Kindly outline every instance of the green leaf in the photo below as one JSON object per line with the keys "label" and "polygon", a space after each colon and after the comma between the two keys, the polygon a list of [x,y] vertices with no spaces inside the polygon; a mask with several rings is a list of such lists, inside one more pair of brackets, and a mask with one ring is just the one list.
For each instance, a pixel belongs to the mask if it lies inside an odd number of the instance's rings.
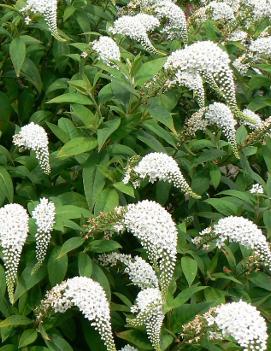
{"label": "green leaf", "polygon": [[271,291],[271,277],[268,275],[262,272],[254,272],[249,276],[249,280],[255,285],[258,287],[259,287],[268,291]]}
{"label": "green leaf", "polygon": [[9,51],[10,57],[14,67],[16,74],[17,78],[18,77],[20,76],[20,72],[24,63],[26,55],[26,47],[25,42],[21,37],[17,37],[12,40],[9,47]]}
{"label": "green leaf", "polygon": [[93,240],[88,246],[88,250],[92,252],[98,253],[102,253],[109,252],[116,250],[123,247],[117,242],[112,240]]}
{"label": "green leaf", "polygon": [[61,248],[59,254],[57,257],[57,261],[58,260],[71,251],[74,250],[79,247],[84,243],[84,239],[80,237],[74,237],[69,239],[61,246]]}
{"label": "green leaf", "polygon": [[0,328],[14,327],[21,326],[29,325],[29,324],[33,323],[33,321],[26,317],[21,315],[11,315],[4,320],[0,322]]}
{"label": "green leaf", "polygon": [[75,137],[66,143],[58,152],[57,156],[62,159],[82,154],[83,153],[90,151],[96,148],[97,144],[96,140],[92,138],[82,137]]}
{"label": "green leaf", "polygon": [[123,182],[120,182],[113,184],[114,187],[121,192],[126,194],[132,197],[135,197],[134,190],[134,188],[130,185],[124,184]]}
{"label": "green leaf", "polygon": [[35,63],[31,60],[27,58],[26,58],[22,67],[21,72],[24,77],[36,88],[39,93],[42,91],[43,84],[42,81],[40,74],[40,72]]}
{"label": "green leaf", "polygon": [[47,340],[45,340],[46,345],[47,345],[49,350],[54,351],[73,351],[73,349],[67,341],[58,335],[52,335],[49,341]]}
{"label": "green leaf", "polygon": [[100,151],[103,146],[108,139],[114,131],[115,131],[119,128],[121,120],[120,118],[116,118],[116,119],[111,120],[104,123],[104,128],[100,129],[98,129],[97,133],[98,147],[98,151]]}
{"label": "green leaf", "polygon": [[184,274],[189,286],[191,286],[193,282],[196,277],[198,268],[197,262],[192,258],[187,256],[181,258],[181,266]]}
{"label": "green leaf", "polygon": [[13,198],[14,192],[12,178],[4,167],[0,166],[0,197],[1,195],[4,199],[6,197],[11,204],[13,202]]}
{"label": "green leaf", "polygon": [[36,331],[37,330],[31,329],[26,329],[22,334],[19,340],[19,348],[21,348],[27,346],[31,344],[36,340],[38,335]]}
{"label": "green leaf", "polygon": [[61,103],[71,103],[85,105],[92,105],[93,103],[91,99],[84,95],[77,93],[66,93],[64,94],[63,94],[54,98],[47,102],[48,104],[51,103],[51,104],[54,103],[60,104]]}
{"label": "green leaf", "polygon": [[145,82],[149,80],[157,73],[158,73],[163,66],[166,60],[166,58],[162,57],[164,58],[160,58],[153,60],[149,61],[141,65],[139,69],[136,73],[135,79],[137,84],[137,85],[142,86]]}
{"label": "green leaf", "polygon": [[91,277],[92,275],[93,267],[91,258],[85,253],[81,252],[80,252],[78,256],[78,268],[79,274],[80,276]]}
{"label": "green leaf", "polygon": [[166,308],[165,307],[165,312],[167,312],[173,309],[179,308],[181,306],[187,302],[192,296],[198,292],[203,290],[207,288],[206,286],[192,286],[183,290],[172,300],[168,302]]}
{"label": "green leaf", "polygon": [[135,346],[139,349],[143,351],[148,350],[153,350],[153,349],[146,336],[144,332],[134,329],[129,329],[131,330],[127,330],[117,333],[117,337],[127,341]]}
{"label": "green leaf", "polygon": [[51,286],[54,286],[64,280],[67,271],[68,265],[68,258],[66,254],[64,255],[59,259],[57,259],[60,253],[61,248],[59,247],[55,247],[52,251],[49,258],[47,266],[48,271],[49,279]]}

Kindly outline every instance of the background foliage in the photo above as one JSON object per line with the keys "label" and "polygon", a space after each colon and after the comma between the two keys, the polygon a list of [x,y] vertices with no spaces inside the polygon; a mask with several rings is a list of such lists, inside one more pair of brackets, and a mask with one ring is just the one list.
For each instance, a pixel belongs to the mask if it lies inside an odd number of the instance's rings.
{"label": "background foliage", "polygon": [[[167,312],[161,338],[162,350],[175,350],[179,342],[178,335],[181,325],[215,304],[242,298],[253,303],[261,312],[267,322],[271,322],[271,277],[266,271],[241,272],[249,253],[232,244],[221,250],[215,250],[209,253],[195,249],[190,239],[217,219],[230,215],[245,216],[262,228],[270,240],[271,233],[271,209],[270,205],[271,187],[271,140],[267,137],[263,143],[244,145],[248,130],[243,125],[237,129],[237,139],[240,150],[240,159],[235,158],[228,144],[217,130],[197,133],[197,137],[180,144],[177,136],[185,122],[198,108],[191,92],[182,87],[148,99],[140,94],[142,86],[158,72],[165,61],[165,57],[145,52],[140,45],[127,39],[121,39],[122,62],[119,70],[101,63],[93,52],[85,59],[80,54],[89,47],[88,43],[97,38],[97,33],[104,34],[116,17],[116,6],[110,1],[71,0],[59,2],[58,27],[66,41],[57,41],[50,33],[44,21],[39,17],[26,26],[22,14],[12,8],[14,1],[4,1],[0,8],[0,85],[0,123],[1,135],[0,158],[0,205],[15,201],[32,211],[39,198],[45,195],[56,204],[56,222],[46,262],[35,274],[31,274],[35,259],[35,224],[31,221],[30,232],[21,259],[14,305],[10,305],[6,294],[4,270],[0,264],[0,320],[1,351],[91,350],[96,351],[104,350],[101,340],[80,314],[73,311],[55,317],[46,323],[43,331],[36,329],[33,311],[44,295],[45,291],[66,278],[78,275],[92,277],[102,285],[111,301],[112,321],[116,342],[119,348],[127,342],[143,351],[152,349],[143,329],[127,329],[125,319],[137,293],[124,276],[102,268],[97,261],[98,254],[122,248],[123,252],[134,253],[140,251],[137,242],[132,238],[109,242],[99,238],[83,241],[86,218],[128,203],[146,199],[153,199],[165,207],[173,216],[179,230],[178,257],[174,280],[168,297]],[[188,198],[166,183],[146,184],[138,190],[121,182],[128,159],[136,154],[144,155],[152,151],[165,152],[176,159],[194,191],[203,197],[199,200]],[[238,104],[241,109],[247,107],[267,118],[271,113],[270,75],[271,65],[268,61],[260,70],[243,77],[235,70]],[[12,137],[19,127],[32,121],[43,126],[49,134],[52,172],[49,177],[41,172],[33,153],[20,153],[12,144]],[[201,27],[189,27],[189,43],[208,39],[221,43],[224,35],[214,22],[206,21]],[[210,345],[207,341],[199,347],[182,345],[182,350],[239,350],[235,344]],[[177,40],[160,42],[155,47],[168,54],[183,45]],[[237,44],[224,44],[233,61],[242,50]],[[263,186],[265,195],[255,196],[248,191],[255,181]],[[196,2],[188,1],[179,3],[189,13]],[[214,93],[208,90],[208,103],[216,100]],[[126,2],[118,1],[119,6]],[[18,1],[16,7],[24,2]]]}

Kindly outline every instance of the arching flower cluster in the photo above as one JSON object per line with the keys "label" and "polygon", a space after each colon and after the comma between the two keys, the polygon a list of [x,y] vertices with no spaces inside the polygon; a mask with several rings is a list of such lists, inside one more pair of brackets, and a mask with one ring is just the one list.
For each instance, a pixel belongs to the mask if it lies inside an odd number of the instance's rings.
{"label": "arching flower cluster", "polygon": [[114,22],[112,27],[109,28],[109,32],[113,34],[118,34],[126,36],[133,40],[138,41],[146,50],[151,52],[155,52],[156,50],[152,44],[148,36],[148,32],[153,30],[161,24],[158,19],[151,15],[145,14],[139,14],[134,16],[130,16],[126,15],[119,18]]}
{"label": "arching flower cluster", "polygon": [[116,351],[112,333],[111,324],[109,303],[108,302],[104,291],[100,284],[89,278],[83,277],[74,277],[57,285],[48,292],[47,293],[38,310],[37,317],[38,321],[42,323],[47,314],[51,311],[57,313],[63,313],[73,306],[78,308],[84,316],[98,332],[106,347],[107,351]]}
{"label": "arching flower cluster", "polygon": [[154,0],[156,1],[148,0],[132,0],[122,9],[122,13],[135,14],[139,12],[143,14],[145,13],[152,15],[158,19],[163,24],[159,32],[165,35],[166,39],[171,40],[175,38],[182,38],[186,43],[187,37],[187,24],[185,15],[183,11],[174,1],[170,0]]}
{"label": "arching flower cluster", "polygon": [[115,41],[111,38],[106,36],[102,36],[98,39],[91,43],[92,47],[93,50],[98,54],[98,58],[106,64],[108,65],[112,65],[112,62],[121,60],[120,50],[118,46]]}
{"label": "arching flower cluster", "polygon": [[270,58],[271,54],[271,36],[269,36],[265,37],[259,38],[253,41],[252,42],[249,47],[249,51],[254,55],[253,60],[256,60],[261,57]]}
{"label": "arching flower cluster", "polygon": [[32,122],[27,125],[22,127],[19,133],[13,136],[13,143],[20,148],[34,151],[37,159],[39,162],[41,168],[45,174],[50,174],[51,170],[49,162],[48,137],[44,129],[40,126]]}
{"label": "arching flower cluster", "polygon": [[27,12],[29,11],[35,14],[39,14],[43,16],[50,30],[53,35],[57,35],[57,0],[27,0],[26,5],[21,10],[21,12]]}
{"label": "arching flower cluster", "polygon": [[192,73],[200,76],[217,92],[224,98],[231,109],[236,110],[237,107],[235,95],[235,89],[232,72],[229,66],[230,60],[228,54],[221,49],[218,45],[210,41],[201,41],[174,52],[169,56],[164,66],[165,71],[170,77],[166,84],[169,85],[171,80],[176,81],[176,73],[180,74],[184,72]]}
{"label": "arching flower cluster", "polygon": [[241,300],[238,302],[234,302],[220,305],[214,308],[212,308],[206,313],[202,315],[198,315],[195,319],[183,326],[183,331],[182,335],[186,342],[190,343],[199,341],[203,336],[207,336],[210,341],[226,339],[230,337],[245,351],[247,350],[256,351],[260,350],[263,351],[267,350],[267,338],[268,338],[266,322],[257,309],[253,306]]}
{"label": "arching flower cluster", "polygon": [[106,266],[110,266],[112,267],[116,266],[120,262],[125,266],[124,273],[128,274],[129,278],[133,284],[137,286],[141,289],[152,288],[157,288],[159,285],[158,279],[155,272],[149,263],[148,263],[143,259],[139,256],[131,257],[131,255],[127,255],[114,252],[113,253],[101,255],[99,259],[102,264]]}
{"label": "arching flower cluster", "polygon": [[162,293],[165,295],[172,278],[175,266],[176,258],[177,236],[177,229],[169,213],[160,205],[153,201],[146,200],[133,204],[128,205],[122,221],[121,222],[124,228],[132,233],[140,242],[146,251],[149,259],[152,264],[159,269],[158,276]]}
{"label": "arching flower cluster", "polygon": [[135,318],[128,320],[128,324],[133,327],[137,327],[142,325],[146,325],[146,331],[149,338],[153,347],[156,351],[160,351],[160,334],[164,316],[162,308],[162,298],[160,290],[156,288],[148,288],[140,291],[136,299],[135,304],[131,308],[131,312],[137,314]]}
{"label": "arching flower cluster", "polygon": [[209,18],[210,18],[215,21],[220,21],[224,23],[230,21],[234,21],[235,17],[234,11],[231,6],[224,2],[214,1],[212,1],[197,11],[196,12],[194,16],[197,21],[201,22],[205,21]]}
{"label": "arching flower cluster", "polygon": [[[260,116],[254,112],[248,109],[244,109],[243,112],[243,114],[249,117],[250,121],[244,119],[240,121],[243,124],[249,127],[249,128],[254,130],[259,128],[262,126],[263,122]],[[249,122],[252,121],[253,123]]]}
{"label": "arching flower cluster", "polygon": [[132,176],[132,184],[136,186],[140,184],[140,181],[146,178],[152,183],[158,180],[171,183],[177,188],[181,189],[184,193],[191,196],[195,198],[199,198],[200,196],[194,193],[182,174],[176,161],[170,156],[164,153],[159,153],[155,152],[147,155],[142,158],[132,169],[129,167],[124,177],[123,182],[127,184]]}
{"label": "arching flower cluster", "polygon": [[209,105],[207,109],[205,114],[205,118],[208,122],[208,124],[214,124],[218,126],[222,131],[228,140],[236,156],[239,158],[237,145],[236,138],[236,133],[235,128],[236,122],[231,111],[225,104],[216,102],[216,103]]}
{"label": "arching flower cluster", "polygon": [[14,300],[13,292],[14,294],[14,286],[16,279],[19,263],[24,244],[26,240],[28,232],[28,223],[29,217],[25,209],[21,205],[17,204],[8,204],[1,208],[0,209],[0,244],[2,248],[4,265],[5,269],[7,287],[10,300],[13,304]]}
{"label": "arching flower cluster", "polygon": [[214,239],[218,248],[222,247],[227,241],[237,243],[246,247],[249,249],[253,250],[255,256],[259,258],[262,263],[269,269],[271,269],[271,253],[269,245],[266,238],[261,231],[254,223],[244,217],[230,216],[221,219],[212,227],[206,229],[199,233],[199,237],[197,237],[192,241],[197,245],[201,245],[207,241]]}
{"label": "arching flower cluster", "polygon": [[36,255],[39,265],[43,262],[46,255],[47,249],[51,238],[51,234],[55,221],[55,207],[54,203],[45,198],[41,198],[40,203],[37,205],[32,213],[32,216],[36,223],[37,227],[37,231],[35,235],[36,241]]}

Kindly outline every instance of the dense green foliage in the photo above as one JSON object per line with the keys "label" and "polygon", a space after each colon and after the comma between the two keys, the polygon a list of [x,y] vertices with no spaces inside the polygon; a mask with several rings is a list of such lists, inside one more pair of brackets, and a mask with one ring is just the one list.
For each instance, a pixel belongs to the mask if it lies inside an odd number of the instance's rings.
{"label": "dense green foliage", "polygon": [[[227,140],[219,128],[210,127],[193,137],[181,138],[186,120],[200,108],[192,92],[184,87],[178,87],[150,96],[145,84],[161,70],[167,56],[176,49],[184,47],[182,39],[167,40],[158,31],[149,35],[158,52],[150,54],[138,43],[123,36],[114,37],[121,48],[122,61],[111,67],[99,60],[89,45],[99,35],[108,35],[107,30],[117,17],[117,6],[124,6],[126,1],[94,0],[61,0],[58,4],[58,27],[60,39],[52,36],[42,16],[34,15],[29,25],[24,22],[25,15],[18,11],[25,2],[18,0],[15,6],[13,1],[3,1],[0,5],[0,131],[0,205],[19,203],[31,213],[41,197],[49,198],[56,205],[56,219],[50,244],[45,261],[36,272],[31,272],[35,264],[35,222],[31,218],[29,234],[21,256],[15,293],[15,304],[10,304],[6,288],[4,266],[0,264],[0,351],[38,351],[105,350],[99,336],[76,309],[52,316],[41,326],[36,323],[34,311],[48,290],[65,279],[79,275],[93,278],[103,286],[110,301],[113,333],[118,349],[128,343],[142,351],[153,349],[143,328],[129,328],[125,322],[139,290],[131,285],[126,275],[101,266],[98,260],[99,254],[117,250],[124,253],[146,255],[135,238],[127,234],[108,241],[100,233],[85,240],[87,219],[121,206],[147,199],[157,201],[170,213],[178,228],[178,256],[174,275],[164,308],[166,314],[161,334],[161,350],[240,350],[239,346],[230,340],[216,343],[205,340],[195,346],[183,343],[180,334],[182,325],[217,304],[243,299],[257,307],[271,329],[271,273],[264,267],[247,266],[251,251],[232,243],[220,249],[214,247],[208,251],[196,248],[191,239],[208,226],[227,216],[242,216],[253,221],[271,240],[271,139],[267,136],[252,143],[248,142],[249,128],[243,125],[236,126],[239,160],[234,154]],[[194,200],[166,182],[146,183],[136,189],[122,182],[129,159],[136,155],[143,156],[151,152],[163,152],[174,157],[194,192],[202,196]],[[247,108],[260,113],[263,119],[271,115],[271,62],[265,59],[256,63],[244,76],[234,69],[237,103],[240,110]],[[52,173],[48,175],[43,173],[33,152],[19,150],[12,142],[12,136],[31,121],[38,124],[48,132]],[[188,32],[188,44],[203,40],[211,40],[226,48],[232,62],[246,51],[240,42],[226,42],[223,25],[207,19],[201,24],[191,21]],[[264,20],[250,28],[249,39],[256,39],[268,23]],[[206,105],[223,100],[216,92],[206,85]],[[196,1],[178,1],[179,5],[190,15],[198,5]],[[263,185],[264,195],[253,194],[248,191],[255,182]],[[86,51],[88,56],[80,55]]]}

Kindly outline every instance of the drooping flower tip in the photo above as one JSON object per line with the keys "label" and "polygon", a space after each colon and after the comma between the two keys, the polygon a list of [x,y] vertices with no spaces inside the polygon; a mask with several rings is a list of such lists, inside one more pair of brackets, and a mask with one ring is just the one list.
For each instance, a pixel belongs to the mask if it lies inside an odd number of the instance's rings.
{"label": "drooping flower tip", "polygon": [[19,148],[31,150],[35,152],[36,157],[39,162],[41,168],[45,174],[49,174],[51,170],[49,162],[48,137],[46,132],[43,127],[42,127],[32,122],[27,125],[22,127],[19,133],[15,134],[13,137],[13,144],[19,147]]}
{"label": "drooping flower tip", "polygon": [[41,198],[40,203],[37,205],[32,213],[32,216],[36,222],[37,227],[37,231],[35,235],[36,241],[36,256],[39,263],[42,263],[45,257],[48,246],[51,238],[51,234],[55,221],[55,215],[56,215],[54,203],[45,198]]}
{"label": "drooping flower tip", "polygon": [[72,307],[76,307],[81,311],[85,318],[89,320],[91,325],[98,331],[106,347],[107,351],[116,351],[116,349],[113,338],[110,319],[110,308],[104,291],[100,284],[89,278],[85,277],[76,277],[69,279],[56,286],[47,293],[44,300],[42,300],[37,317],[40,323],[49,311],[64,313],[68,309]]}
{"label": "drooping flower tip", "polygon": [[182,174],[176,161],[170,156],[164,153],[153,152],[147,155],[142,158],[132,169],[128,168],[123,181],[126,182],[130,180],[130,174],[134,175],[138,179],[133,179],[132,184],[146,178],[152,183],[158,180],[171,183],[176,187],[179,188],[186,194],[199,199],[200,196],[194,193],[191,188],[186,181]]}
{"label": "drooping flower tip", "polygon": [[263,185],[261,185],[258,183],[255,184],[254,183],[249,191],[252,194],[264,194],[264,190],[262,186]]}

